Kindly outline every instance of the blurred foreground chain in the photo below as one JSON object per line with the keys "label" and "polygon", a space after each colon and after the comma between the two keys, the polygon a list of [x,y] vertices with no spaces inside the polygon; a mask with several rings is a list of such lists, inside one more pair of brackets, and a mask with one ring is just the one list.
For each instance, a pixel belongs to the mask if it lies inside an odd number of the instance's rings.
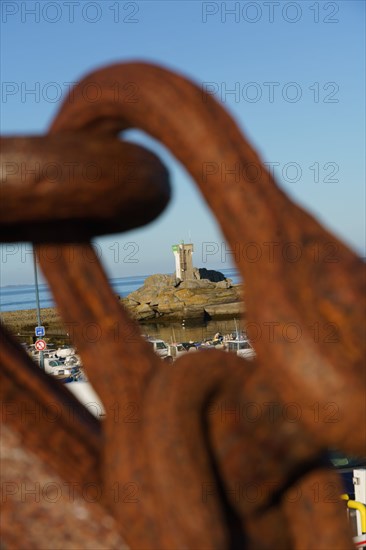
{"label": "blurred foreground chain", "polygon": [[[293,202],[278,187],[230,116],[215,100],[186,79],[163,68],[141,63],[114,65],[88,75],[70,92],[46,137],[1,139],[0,237],[3,242],[25,240],[37,243],[37,255],[64,322],[75,328],[73,337],[90,380],[102,400],[108,414],[101,424],[91,417],[63,386],[37,369],[4,327],[0,351],[2,400],[15,408],[4,420],[22,437],[22,443],[67,483],[74,483],[77,490],[89,483],[98,488],[98,499],[87,506],[108,510],[127,544],[135,550],[228,549],[352,549],[352,541],[341,499],[342,485],[327,461],[327,449],[335,448],[354,455],[366,454],[364,345],[364,266],[360,258]],[[169,176],[160,161],[145,148],[117,140],[118,132],[137,127],[163,143],[189,171],[217,219],[231,248],[247,243],[274,244],[271,260],[263,255],[254,263],[239,257],[236,264],[245,281],[246,322],[283,329],[295,323],[302,336],[295,342],[263,335],[256,343],[257,359],[254,363],[217,351],[183,357],[171,366],[160,362],[116,298],[89,241],[92,236],[144,225],[159,215],[169,200]],[[30,547],[26,521],[17,507],[17,521],[25,527],[15,535],[10,524],[13,500],[4,501],[4,541],[11,547]],[[268,415],[274,403],[286,408],[295,404],[300,413],[294,420],[280,414]],[[84,327],[96,322],[102,336],[96,343],[85,342]],[[323,412],[332,402],[338,411],[332,422],[314,416],[314,404]],[[324,337],[314,337],[314,325],[322,328],[336,327],[337,338],[330,343]],[[137,94],[133,102],[123,101],[116,92],[132,82]],[[291,242],[302,252],[296,261],[289,262],[281,252]],[[21,405],[41,410],[36,422],[20,416]],[[97,102],[90,103],[83,91],[92,84],[102,91]],[[238,168],[239,177],[223,182],[219,167]],[[314,247],[324,252],[332,245],[333,262],[314,256]],[[55,405],[62,414],[53,425],[48,420]],[[237,414],[248,407],[261,412],[252,416]],[[127,498],[118,493],[119,487],[131,488]],[[330,486],[336,498],[327,498]],[[132,404],[133,416],[125,415]]]}

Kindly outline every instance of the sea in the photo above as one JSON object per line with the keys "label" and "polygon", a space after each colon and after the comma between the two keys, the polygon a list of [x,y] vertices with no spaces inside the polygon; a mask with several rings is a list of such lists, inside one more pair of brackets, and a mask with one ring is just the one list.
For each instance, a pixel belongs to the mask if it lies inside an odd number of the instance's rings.
{"label": "sea", "polygon": [[[24,285],[11,285],[0,287],[0,312],[21,310],[36,309],[36,296],[34,283]],[[121,297],[125,297],[142,286],[145,280],[149,275],[134,276],[110,279],[110,284],[116,294]],[[39,289],[40,307],[45,308],[54,307],[54,303],[52,294],[47,284],[38,284]],[[232,279],[234,285],[241,282],[240,276],[237,270],[232,268],[220,270],[226,277]]]}

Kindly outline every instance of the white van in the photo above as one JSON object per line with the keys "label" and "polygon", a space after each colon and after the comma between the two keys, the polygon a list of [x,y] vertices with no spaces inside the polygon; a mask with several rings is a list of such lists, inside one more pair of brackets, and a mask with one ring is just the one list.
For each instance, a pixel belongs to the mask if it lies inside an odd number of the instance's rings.
{"label": "white van", "polygon": [[171,353],[170,355],[169,347],[163,340],[159,339],[152,338],[148,337],[147,340],[153,347],[155,353],[161,357],[163,359],[167,359],[171,358]]}
{"label": "white van", "polygon": [[240,357],[247,359],[253,359],[256,355],[254,350],[250,342],[246,339],[239,338],[239,339],[226,340],[225,345],[226,351],[233,352],[237,354]]}

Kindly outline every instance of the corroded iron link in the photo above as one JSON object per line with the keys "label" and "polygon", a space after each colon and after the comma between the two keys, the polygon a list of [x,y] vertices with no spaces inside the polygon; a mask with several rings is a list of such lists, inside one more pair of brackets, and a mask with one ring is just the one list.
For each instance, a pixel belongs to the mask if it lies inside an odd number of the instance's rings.
{"label": "corroded iron link", "polygon": [[[85,132],[63,133],[46,137],[4,138],[0,139],[1,163],[0,214],[0,242],[28,240],[35,242],[84,242],[95,235],[124,231],[150,222],[163,210],[170,197],[170,190],[167,171],[155,155],[140,146],[119,141],[112,136],[91,135]],[[19,209],[23,214],[19,220]]]}
{"label": "corroded iron link", "polygon": [[[281,192],[257,155],[228,114],[215,100],[183,77],[156,66],[136,63],[108,67],[89,75],[72,90],[72,102],[67,97],[46,138],[2,138],[2,196],[9,197],[9,207],[0,207],[0,232],[2,241],[32,240],[64,322],[75,327],[73,337],[90,380],[101,397],[107,414],[101,426],[88,416],[84,417],[73,399],[74,425],[55,424],[53,438],[75,450],[71,464],[81,458],[76,473],[68,470],[62,443],[49,450],[43,450],[48,427],[39,422],[36,435],[24,438],[24,444],[49,463],[65,479],[94,480],[103,488],[103,505],[116,518],[121,533],[131,548],[149,550],[265,548],[316,548],[320,550],[353,548],[341,501],[313,500],[312,487],[332,483],[342,493],[337,475],[327,463],[326,452],[329,447],[360,455],[366,448],[365,416],[364,325],[364,268],[362,260]],[[164,209],[170,196],[167,172],[158,159],[141,147],[116,140],[118,132],[137,127],[162,142],[190,172],[221,226],[231,248],[250,241],[264,245],[275,241],[277,252],[292,242],[302,251],[296,263],[275,252],[270,262],[265,255],[253,263],[240,256],[236,262],[246,284],[247,321],[264,326],[275,323],[280,329],[292,323],[300,327],[301,337],[295,343],[263,337],[255,343],[258,360],[250,364],[236,356],[216,352],[185,356],[171,366],[162,363],[142,337],[138,327],[117,300],[89,240],[93,235],[127,230],[148,223]],[[4,397],[9,401],[33,400],[46,409],[50,392],[62,409],[66,398],[65,389],[36,370],[6,332],[1,357],[1,376],[5,381]],[[127,480],[137,488],[141,498],[127,504],[111,498],[114,486]],[[239,181],[223,183],[218,165],[256,168],[256,182],[241,168]],[[337,423],[314,422],[313,402],[321,408],[335,402],[338,412]],[[284,407],[294,402],[302,412],[295,421],[268,414],[271,402]],[[121,103],[114,92],[116,81],[122,88],[126,82],[135,82],[139,101]],[[323,338],[314,339],[313,325],[337,327],[337,337],[331,344]],[[93,344],[85,342],[83,328],[89,323],[97,323],[103,338]],[[332,243],[335,262],[314,261],[314,245],[322,251]],[[102,93],[98,102],[88,103],[82,90],[92,82],[97,84]],[[77,166],[76,172],[47,173],[46,164]],[[40,173],[22,178],[21,165],[40,164]],[[254,404],[262,411],[255,420],[239,413]],[[126,422],[122,412],[128,404],[134,404],[134,422]],[[17,414],[5,419],[16,430],[25,431]],[[85,167],[96,163],[99,175],[94,182]],[[291,506],[293,490],[302,495],[297,506]],[[256,487],[256,497],[247,494],[244,488]],[[36,193],[37,203],[25,208]]]}

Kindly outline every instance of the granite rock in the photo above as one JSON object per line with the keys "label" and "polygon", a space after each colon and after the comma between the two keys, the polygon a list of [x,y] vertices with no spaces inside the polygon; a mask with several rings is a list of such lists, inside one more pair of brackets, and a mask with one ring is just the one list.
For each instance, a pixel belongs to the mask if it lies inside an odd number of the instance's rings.
{"label": "granite rock", "polygon": [[[233,285],[231,280],[226,278],[219,272],[213,270],[199,269],[195,268],[194,273],[195,278],[187,281],[177,281],[174,275],[155,274],[146,279],[143,286],[126,297],[122,302],[138,321],[150,321],[157,318],[161,320],[180,320],[212,318],[225,318],[240,315],[243,310],[240,285]],[[211,278],[200,278],[201,274]]]}

